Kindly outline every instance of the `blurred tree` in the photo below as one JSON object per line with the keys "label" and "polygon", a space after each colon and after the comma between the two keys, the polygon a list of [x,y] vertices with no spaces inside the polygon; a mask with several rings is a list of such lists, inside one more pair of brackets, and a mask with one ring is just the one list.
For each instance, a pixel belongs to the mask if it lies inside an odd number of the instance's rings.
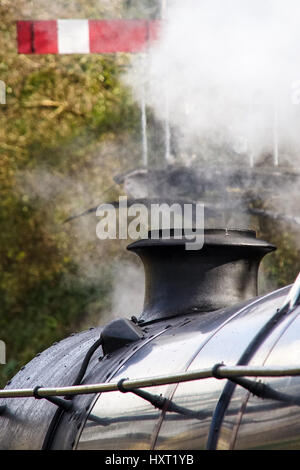
{"label": "blurred tree", "polygon": [[[0,368],[1,384],[21,366],[54,341],[58,340],[79,326],[88,313],[92,312],[94,320],[100,321],[101,312],[109,311],[111,282],[110,267],[113,257],[119,255],[115,244],[102,246],[95,236],[95,221],[86,226],[86,221],[64,225],[63,220],[72,214],[103,201],[102,193],[113,185],[113,175],[135,165],[139,155],[139,147],[135,144],[139,133],[139,113],[128,91],[120,82],[120,76],[129,64],[129,57],[125,55],[107,56],[88,55],[52,56],[26,56],[17,54],[16,39],[16,19],[53,17],[60,12],[67,16],[98,17],[107,10],[120,12],[120,1],[110,5],[106,2],[56,2],[53,8],[49,2],[16,0],[13,4],[4,0],[0,2],[1,21],[0,30],[0,79],[6,83],[7,101],[0,108],[0,336],[6,342],[8,364]],[[105,193],[106,198],[117,198],[118,190],[113,188]]]}

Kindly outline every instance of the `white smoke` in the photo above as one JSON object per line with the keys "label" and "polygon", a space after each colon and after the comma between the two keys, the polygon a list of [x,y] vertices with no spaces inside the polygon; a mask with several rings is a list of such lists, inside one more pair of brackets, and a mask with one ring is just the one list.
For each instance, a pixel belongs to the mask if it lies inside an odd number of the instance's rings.
{"label": "white smoke", "polygon": [[112,298],[112,318],[122,317],[131,318],[131,316],[139,317],[143,311],[144,291],[144,283],[145,285],[143,267],[130,263],[120,262],[122,263],[118,263],[114,271],[114,282]]}
{"label": "white smoke", "polygon": [[170,119],[171,126],[178,130],[181,150],[195,152],[208,141],[213,141],[215,147],[229,146],[238,153],[246,153],[256,160],[263,152],[273,152],[275,135],[282,152],[300,150],[300,138],[299,134],[300,114],[299,102],[300,78],[300,4],[298,0],[185,0],[167,0],[166,18],[163,22],[160,38],[150,49],[145,60],[136,59],[128,78],[138,94],[141,82],[146,82],[146,101],[159,119]]}

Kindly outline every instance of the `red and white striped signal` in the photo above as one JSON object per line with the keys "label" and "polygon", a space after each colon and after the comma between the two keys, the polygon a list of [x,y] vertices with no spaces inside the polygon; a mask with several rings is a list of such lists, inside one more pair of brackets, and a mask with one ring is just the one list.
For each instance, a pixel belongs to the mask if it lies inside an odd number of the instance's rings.
{"label": "red and white striped signal", "polygon": [[76,19],[61,19],[63,20],[39,21],[17,21],[17,30],[18,52],[24,54],[73,54],[106,53],[127,52],[136,53],[145,51],[147,47],[153,40],[157,39],[160,26],[160,21],[134,20],[98,20]]}

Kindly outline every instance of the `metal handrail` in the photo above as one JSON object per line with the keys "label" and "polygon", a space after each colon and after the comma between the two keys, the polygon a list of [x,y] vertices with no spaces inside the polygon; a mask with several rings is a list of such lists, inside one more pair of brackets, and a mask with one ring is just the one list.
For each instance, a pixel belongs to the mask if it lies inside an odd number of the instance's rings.
{"label": "metal handrail", "polygon": [[[216,366],[209,368],[192,371],[146,378],[121,380],[123,389],[130,391],[131,389],[152,387],[185,382],[210,378],[226,379],[232,377],[271,377],[300,376],[300,366],[288,367],[277,366],[273,367],[255,366],[227,366],[218,364],[216,370]],[[37,389],[14,389],[0,390],[0,398],[39,397],[44,398],[56,396],[69,396],[83,394],[90,394],[110,392],[119,390],[119,382],[112,382],[108,383],[103,383],[51,388],[43,387]]]}

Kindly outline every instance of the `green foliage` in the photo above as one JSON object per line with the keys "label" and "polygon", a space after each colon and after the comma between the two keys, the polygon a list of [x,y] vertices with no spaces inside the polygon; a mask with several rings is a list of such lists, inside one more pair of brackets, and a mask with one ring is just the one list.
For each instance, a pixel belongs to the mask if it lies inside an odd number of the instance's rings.
{"label": "green foliage", "polygon": [[87,312],[88,304],[95,299],[99,299],[98,306],[100,311],[109,309],[109,304],[111,284],[111,276],[108,268],[101,279],[100,284],[80,282],[75,275],[71,278],[59,273],[51,280],[39,281],[35,286],[28,290],[22,299],[6,299],[5,292],[1,292],[1,296],[5,303],[2,307],[2,312],[0,320],[0,326],[2,334],[2,339],[6,342],[8,360],[6,365],[1,367],[1,378],[4,383],[15,371],[25,364],[38,352],[48,347],[54,342],[64,338],[79,325]]}
{"label": "green foliage", "polygon": [[292,283],[294,282],[300,270],[300,249],[298,239],[298,234],[294,232],[294,227],[286,224],[271,221],[264,218],[261,222],[261,232],[259,235],[263,238],[271,241],[278,248],[275,252],[267,256],[263,262],[263,266],[266,282],[266,290],[276,289]]}
{"label": "green foliage", "polygon": [[[133,165],[139,151],[133,144],[139,124],[139,112],[128,91],[120,82],[120,75],[129,64],[129,57],[125,55],[109,56],[88,55],[52,56],[32,56],[18,55],[16,48],[16,18],[35,17],[29,9],[28,1],[18,0],[12,4],[0,7],[2,21],[0,27],[0,77],[7,85],[7,104],[0,106],[0,337],[7,345],[7,365],[0,368],[0,386],[37,353],[86,323],[90,313],[99,322],[103,313],[109,311],[111,283],[110,261],[119,254],[114,245],[102,247],[95,237],[95,227],[82,224],[63,224],[64,219],[102,201],[102,194],[113,182],[113,176]],[[101,12],[78,1],[79,12],[90,17]],[[91,253],[91,258],[98,259],[97,275],[90,275],[87,271],[91,268],[93,259],[86,258],[86,253]],[[51,16],[48,3],[39,2],[40,18],[46,13]],[[106,197],[117,197],[118,191],[113,189],[106,193]],[[62,8],[71,14],[67,4]]]}

